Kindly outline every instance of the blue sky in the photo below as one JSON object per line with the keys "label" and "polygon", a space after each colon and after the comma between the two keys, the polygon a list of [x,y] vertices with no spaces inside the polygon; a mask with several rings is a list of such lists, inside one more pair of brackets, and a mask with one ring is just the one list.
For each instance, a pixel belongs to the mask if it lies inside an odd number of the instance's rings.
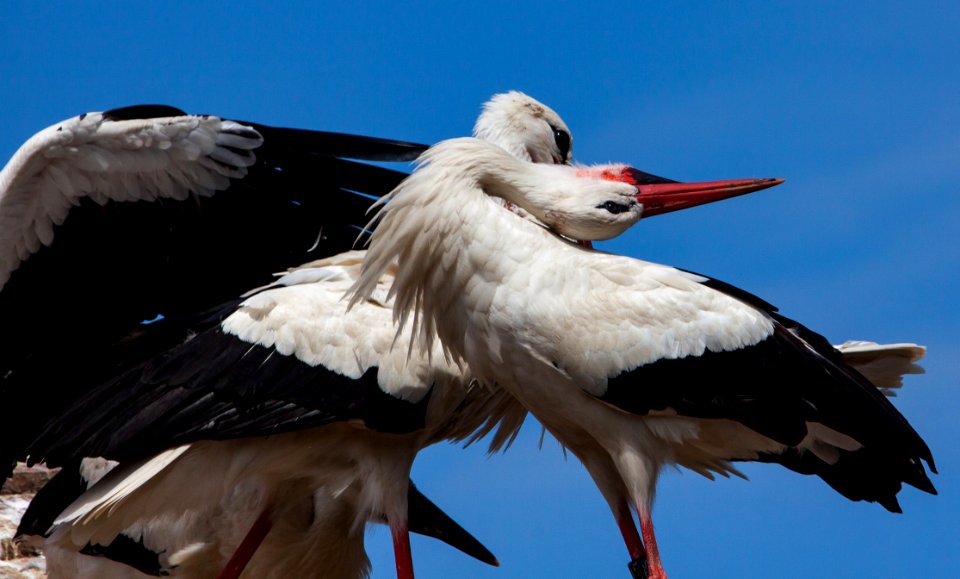
{"label": "blue sky", "polygon": [[[960,7],[949,2],[624,2],[604,5],[557,1],[519,5],[515,2],[321,3],[195,2],[61,2],[56,11],[31,1],[7,0],[0,11],[0,72],[5,80],[0,99],[0,157],[7,158],[33,132],[76,113],[148,102],[276,125],[343,131],[428,142],[468,134],[481,103],[498,90],[521,89],[557,109],[574,132],[574,155],[582,162],[622,161],[662,175],[685,180],[766,176],[787,178],[787,184],[757,195],[644,223],[602,248],[700,271],[757,293],[836,342],[851,338],[925,343],[930,349],[925,375],[911,378],[895,402],[929,443],[943,473],[934,480],[942,496],[931,497],[909,488],[899,495],[906,514],[895,516],[874,505],[848,502],[819,481],[772,466],[747,466],[750,480],[709,481],[691,473],[666,472],[661,480],[655,516],[664,563],[671,577],[951,577],[960,563],[958,395],[960,256],[958,239],[960,150]],[[565,461],[555,441],[538,450],[539,429],[531,423],[507,455],[486,458],[481,448],[434,447],[418,458],[414,480],[499,555],[503,567],[491,570],[424,539],[413,543],[418,577],[626,577],[626,553],[606,506],[575,458]],[[388,533],[383,528],[369,537],[376,578],[394,576]]]}

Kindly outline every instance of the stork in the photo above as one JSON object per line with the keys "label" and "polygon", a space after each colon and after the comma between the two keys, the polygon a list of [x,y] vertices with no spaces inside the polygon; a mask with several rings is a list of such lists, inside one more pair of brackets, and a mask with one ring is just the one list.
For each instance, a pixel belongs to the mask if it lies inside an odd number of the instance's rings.
{"label": "stork", "polygon": [[[385,517],[394,538],[399,577],[413,577],[407,517],[408,478],[416,452],[430,443],[447,438],[457,440],[494,427],[513,405],[475,384],[469,374],[444,359],[442,352],[392,350],[395,334],[390,311],[379,295],[348,313],[341,297],[358,276],[362,254],[350,252],[299,267],[242,301],[221,321],[215,316],[206,329],[194,326],[195,336],[153,360],[94,389],[47,428],[28,449],[30,456],[44,457],[49,464],[68,464],[77,456],[102,456],[118,460],[125,467],[106,477],[62,511],[53,523],[70,529],[55,536],[63,545],[67,534],[75,549],[113,543],[120,534],[146,520],[178,518],[183,512],[204,513],[207,505],[230,505],[241,488],[256,498],[245,512],[258,511],[244,521],[250,529],[244,541],[217,540],[226,545],[242,544],[229,565],[238,575],[272,526],[286,519],[291,503],[298,506],[339,496],[354,506],[349,536],[361,535],[365,521]],[[270,549],[293,542],[290,535],[304,526],[283,524]],[[479,557],[493,565],[497,561],[484,550]],[[190,484],[202,471],[204,484]],[[471,547],[460,541],[456,546],[470,552]]]}
{"label": "stork", "polygon": [[[425,414],[433,422],[426,429],[422,402],[435,385],[421,376],[397,385],[410,372],[385,345],[394,335],[385,300],[371,302],[365,311],[342,312],[337,298],[349,286],[363,257],[359,252],[301,266],[239,303],[233,298],[269,272],[349,245],[368,201],[348,192],[354,190],[377,196],[399,182],[401,174],[347,161],[341,155],[373,160],[405,160],[423,148],[413,144],[317,132],[290,130],[214,118],[186,116],[168,107],[133,107],[66,120],[30,140],[0,175],[0,218],[9,226],[3,273],[10,283],[0,292],[0,309],[9,327],[40,336],[35,305],[51,299],[54,313],[39,320],[65,326],[64,338],[43,349],[33,343],[17,344],[3,359],[10,391],[37,393],[25,386],[69,384],[71,389],[41,394],[42,405],[26,400],[34,420],[48,425],[40,436],[25,420],[13,440],[34,440],[26,450],[9,441],[3,450],[30,459],[69,465],[66,473],[76,475],[76,462],[84,456],[105,455],[124,460],[125,470],[142,463],[135,486],[118,473],[94,491],[114,509],[123,502],[122,515],[98,528],[70,534],[77,547],[112,545],[120,534],[142,523],[138,517],[205,502],[195,497],[172,498],[177,486],[168,483],[189,476],[191,464],[215,464],[229,442],[200,442],[320,428],[330,451],[310,456],[315,482],[298,500],[308,501],[311,492],[349,483],[358,473],[347,469],[335,485],[323,470],[331,464],[355,459],[350,442],[366,435],[326,425],[342,419],[382,420],[384,406],[393,412],[390,425],[373,427],[406,430],[408,451],[394,454],[392,479],[387,484],[382,472],[367,476],[362,497],[350,502],[354,530],[366,519],[386,517],[397,541],[400,572],[413,574],[404,532],[406,474],[418,447],[443,437],[472,438],[500,426],[492,445],[496,449],[509,441],[526,412],[501,392],[470,386],[469,373],[420,359],[421,370],[451,376],[453,384],[432,393]],[[519,92],[496,96],[486,106],[475,128],[475,134],[500,145],[518,158],[541,163],[570,163],[573,138],[558,114]],[[646,216],[670,208],[653,191],[697,190],[708,201],[714,184],[691,187],[620,166],[591,170],[610,178],[625,174],[646,188]],[[75,496],[46,493],[36,506],[40,514],[26,518],[25,532],[42,532]],[[264,483],[259,489],[275,501],[295,468],[269,480],[255,469],[218,474],[241,486]],[[87,495],[59,518],[58,542],[73,521],[102,519],[105,507]],[[367,335],[349,334],[348,344],[319,340],[361,323]],[[721,185],[722,197],[757,185],[754,181],[730,182]],[[250,222],[271,228],[266,239],[243,235]],[[84,310],[71,307],[56,292],[78,292]],[[272,444],[247,443],[242,448],[270,458]],[[325,494],[313,492],[320,512],[338,511],[343,505],[327,505]],[[302,381],[275,379],[280,367],[294,368]],[[259,514],[285,510],[271,503],[249,517],[260,522]],[[235,392],[223,397],[221,385],[228,375]],[[251,526],[250,538],[266,532],[267,523]],[[64,285],[58,281],[83,278],[88,286]],[[81,374],[71,364],[92,361]],[[326,181],[315,185],[316,170],[323,171]],[[252,557],[256,543],[237,556]],[[127,243],[118,245],[111,236],[122,234]],[[216,351],[211,361],[196,356]],[[110,319],[95,321],[107,308]],[[155,402],[141,408],[144,395]],[[181,454],[165,454],[180,444]]]}
{"label": "stork", "polygon": [[414,158],[425,147],[404,142],[273,127],[185,113],[168,106],[135,106],[71,118],[45,129],[27,141],[0,172],[0,376],[0,390],[7,402],[21,410],[0,425],[0,473],[3,477],[38,430],[89,388],[181,342],[206,311],[272,280],[273,272],[350,249],[370,200],[353,192],[378,196],[392,189],[406,174],[347,159],[398,161]]}
{"label": "stork", "polygon": [[[220,442],[205,442],[193,450],[194,458],[213,459],[204,464],[202,484],[197,479],[197,469],[174,469],[163,474],[165,481],[150,480],[152,492],[139,498],[153,502],[152,517],[139,520],[111,539],[99,543],[83,538],[104,533],[107,527],[95,521],[93,529],[64,524],[58,525],[43,546],[47,573],[52,577],[129,577],[162,576],[207,578],[216,576],[227,564],[247,530],[262,511],[263,495],[249,477],[233,476],[242,482],[235,485],[215,477],[230,477],[221,470],[225,462],[234,459],[239,440]],[[309,488],[302,483],[288,486],[283,493],[273,497],[275,524],[245,569],[246,576],[269,577],[316,576],[347,579],[367,576],[371,567],[364,549],[364,534],[358,526],[358,513],[365,511],[359,485],[350,485],[345,488]],[[482,561],[495,564],[494,555],[429,500],[411,482],[408,495],[410,531],[437,538]],[[274,441],[263,437],[241,450],[250,457],[275,459]],[[204,489],[210,502],[198,504],[194,501],[185,509],[174,507],[193,497],[191,489]],[[31,510],[50,500],[49,492],[61,483],[58,479],[31,503]],[[132,472],[144,467],[125,464],[109,476],[128,478]],[[83,473],[89,474],[91,462],[103,471],[102,460],[85,461]],[[128,504],[119,508],[118,517],[128,519],[131,510]],[[83,482],[94,484],[101,474]],[[374,519],[386,523],[383,513]],[[155,460],[170,459],[162,453]]]}
{"label": "stork", "polygon": [[[166,106],[142,106],[82,115],[55,125],[30,139],[0,173],[0,220],[4,223],[0,257],[0,315],[4,321],[2,389],[22,411],[4,424],[3,457],[43,460],[42,453],[25,449],[46,423],[55,429],[70,423],[67,412],[95,401],[94,387],[163,353],[192,336],[213,309],[251,287],[269,281],[273,271],[350,247],[370,199],[353,194],[381,195],[400,181],[402,173],[349,161],[344,156],[376,161],[409,159],[425,147],[414,144],[347,135],[275,128],[205,116],[190,116]],[[45,492],[23,531],[41,531],[75,496]],[[351,535],[358,535],[367,517],[382,518],[385,514],[347,502],[355,519]],[[75,476],[82,449],[63,452],[64,475]],[[472,549],[435,519],[416,522],[421,529],[436,524],[459,548]],[[317,170],[326,178],[316,184]],[[480,557],[494,563],[488,551]]]}
{"label": "stork", "polygon": [[[77,544],[70,525],[59,525],[43,546],[47,574],[52,577],[125,577],[142,579],[146,576],[213,577],[222,569],[251,521],[257,518],[260,511],[256,489],[242,485],[224,490],[224,495],[200,508],[140,521],[106,544]],[[363,533],[356,532],[358,497],[349,488],[335,496],[322,492],[304,493],[290,488],[280,499],[278,523],[259,550],[267,552],[254,558],[247,567],[248,576],[277,577],[314,575],[348,578],[365,576],[371,568],[364,549]],[[492,554],[430,501],[411,483],[408,496],[411,531],[440,539],[484,562],[496,562]],[[101,459],[87,459],[81,468],[82,482],[91,486],[118,464]],[[73,490],[64,487],[62,474],[32,501],[24,520],[38,522],[33,511],[52,502],[51,492]],[[162,498],[175,502],[181,499],[178,492]],[[230,453],[227,442],[219,451]],[[182,488],[191,488],[197,481],[192,480]],[[160,490],[174,491],[169,485]],[[222,454],[216,458],[221,462],[225,459]]]}
{"label": "stork", "polygon": [[[395,263],[402,274],[393,280],[394,314],[402,328],[408,323],[422,348],[434,347],[438,338],[447,354],[466,362],[481,382],[507,389],[567,448],[583,462],[615,515],[632,558],[634,576],[664,577],[651,516],[656,480],[663,464],[678,464],[707,475],[737,473],[730,460],[776,462],[801,473],[817,475],[848,499],[877,502],[892,512],[900,510],[896,496],[904,483],[935,494],[922,462],[936,473],[930,450],[908,422],[868,380],[849,365],[824,338],[780,314],[767,302],[723,282],[670,267],[598,252],[568,242],[566,238],[601,239],[616,235],[650,213],[630,171],[609,167],[598,170],[526,163],[481,140],[465,138],[441,142],[422,156],[419,169],[383,200],[361,277],[352,290],[352,304],[372,295],[383,272]],[[538,217],[541,226],[502,209],[498,197]],[[634,528],[630,508],[637,510],[643,539]]]}
{"label": "stork", "polygon": [[[349,278],[350,267],[360,259],[354,253],[336,257],[334,262],[316,262],[299,268],[269,287],[261,290],[237,307],[236,302],[229,302],[221,307],[225,315],[232,313],[220,328],[207,317],[211,312],[194,313],[199,307],[183,308],[189,316],[165,311],[159,326],[173,324],[173,339],[164,340],[161,331],[159,341],[149,342],[131,359],[119,358],[113,350],[105,352],[111,371],[121,375],[120,379],[110,380],[92,391],[74,393],[71,405],[48,424],[47,430],[22,453],[33,461],[45,460],[50,464],[74,464],[83,456],[106,456],[122,460],[128,468],[142,461],[151,466],[137,468],[138,481],[134,484],[116,474],[90,492],[111,496],[110,509],[114,511],[121,499],[127,505],[136,503],[133,493],[147,502],[147,507],[128,506],[109,523],[95,527],[88,523],[104,512],[84,513],[82,531],[73,531],[75,547],[112,545],[123,530],[140,523],[145,514],[155,517],[163,514],[165,509],[180,510],[208,502],[210,488],[201,489],[204,500],[182,496],[164,501],[157,499],[175,493],[176,485],[165,486],[163,482],[189,476],[196,464],[216,464],[213,460],[199,460],[194,457],[204,451],[218,457],[223,446],[195,445],[183,449],[184,457],[170,455],[161,449],[186,441],[253,436],[307,428],[345,419],[362,419],[372,428],[414,434],[403,441],[406,451],[394,448],[383,458],[384,451],[358,451],[354,442],[363,438],[363,433],[353,429],[324,428],[321,438],[326,452],[315,451],[310,457],[316,475],[310,488],[336,487],[338,494],[355,479],[364,490],[355,513],[354,534],[359,524],[381,510],[391,525],[397,548],[399,575],[413,576],[406,533],[406,478],[415,453],[435,435],[464,437],[476,431],[478,436],[493,428],[500,418],[498,407],[511,408],[511,404],[484,393],[477,404],[483,409],[465,411],[472,406],[463,399],[470,389],[469,375],[454,371],[449,366],[409,363],[384,358],[388,338],[392,341],[393,329],[387,308],[375,303],[359,315],[342,313],[337,301],[346,288],[336,285]],[[66,198],[99,193],[94,201],[109,206],[111,201],[139,196],[149,200],[187,197],[193,188],[216,199],[231,198],[238,187],[257,195],[276,185],[278,173],[282,184],[293,182],[298,190],[277,192],[289,198],[280,200],[282,207],[291,202],[296,208],[303,204],[305,180],[302,176],[294,178],[291,170],[302,169],[315,157],[324,158],[317,151],[316,139],[329,147],[328,140],[336,144],[335,153],[370,158],[402,159],[418,146],[402,143],[299,131],[291,135],[259,125],[243,124],[206,117],[166,117],[128,122],[126,126],[114,126],[140,112],[155,114],[170,112],[165,108],[154,107],[149,109],[137,108],[79,117],[42,133],[27,144],[12,166],[29,168],[11,172],[9,196],[16,200],[44,194],[64,204],[57,194]],[[568,130],[553,112],[537,104],[522,111],[527,116],[550,117],[550,145],[544,156],[534,149],[532,154],[523,153],[530,160],[569,160],[570,140]],[[357,189],[356,182],[375,192],[395,177],[395,173],[382,170],[359,180],[354,165],[334,159],[349,168],[345,173],[348,178],[328,183],[326,188]],[[28,517],[21,532],[44,532],[51,519],[65,504],[63,495],[36,504],[39,515]],[[205,348],[219,353],[212,370],[230,373],[230,380],[237,392],[233,399],[207,398],[210,390],[221,388],[210,375]],[[167,379],[161,385],[150,382],[173,364],[191,365],[199,372],[192,391],[184,391],[182,380]],[[263,465],[262,459],[256,467],[239,474],[226,466],[217,472],[233,482],[220,484],[224,488],[268,477],[259,472]],[[296,465],[266,483],[263,492],[275,501],[288,477],[310,478]],[[278,509],[267,500],[261,517],[251,530],[249,537],[263,536]],[[333,219],[326,215],[314,228],[331,221],[336,228],[351,221],[356,212],[356,204],[331,212]],[[68,160],[82,169],[76,176],[66,173],[63,163],[42,164],[42,158],[63,156],[64,141],[69,145]],[[365,466],[379,468],[384,462],[399,467],[386,469],[387,473],[364,470],[362,465],[346,468],[341,465],[364,455],[374,457]],[[159,334],[154,322],[138,328],[136,334],[124,338],[138,344]],[[279,378],[272,373],[268,361],[277,361],[277,368],[298,369],[299,384],[286,377]],[[273,437],[263,455],[289,457],[290,452],[271,450],[277,447],[284,449],[282,438]],[[284,153],[264,161],[260,156],[262,139]],[[455,411],[464,415],[457,434],[442,424]],[[124,166],[130,173],[125,182],[111,173],[119,163],[111,156],[123,155]],[[75,508],[69,509],[55,521],[63,528],[80,516]],[[170,308],[149,296],[140,296],[139,308]],[[293,346],[283,339],[272,341],[275,334],[298,333],[303,343]],[[28,221],[22,235],[31,252],[42,248],[29,245],[34,228]],[[58,213],[38,211],[40,217],[58,225],[64,219]],[[426,396],[437,381],[458,381],[442,388],[427,401]],[[77,141],[74,132],[92,141],[92,151],[84,151]],[[308,308],[314,315],[298,327],[298,309]],[[250,179],[247,167],[268,166],[257,179]],[[334,336],[326,351],[313,352],[314,347],[328,336]],[[109,136],[131,151],[118,152],[104,145],[116,147],[116,143],[102,139],[101,135]],[[525,413],[514,410],[513,427],[504,432],[516,431]],[[236,414],[250,414],[250,407],[255,407],[259,415],[236,420]],[[144,398],[141,393],[161,402],[142,408]],[[256,548],[256,541],[252,539],[250,548],[237,556],[249,557]],[[253,154],[241,155],[238,150],[256,150],[258,165],[254,165]],[[92,500],[88,494],[77,500],[90,508]],[[146,194],[131,189],[130,181],[147,189]],[[123,488],[110,495],[111,479]],[[508,438],[504,435],[494,439],[494,446],[502,445]],[[40,179],[24,179],[23,172],[39,174]],[[93,180],[84,173],[92,163],[95,174]],[[263,363],[251,367],[250,360],[261,355]],[[244,452],[250,453],[252,444],[248,440],[243,443]],[[331,470],[342,478],[337,482],[330,482]],[[190,400],[185,417],[181,404],[185,399]],[[128,316],[121,321],[126,325],[139,318]],[[194,135],[198,126],[211,134]],[[52,240],[52,224],[51,233],[41,241],[48,245]],[[177,346],[175,340],[190,337],[186,343]],[[291,445],[303,444],[303,440],[293,437]],[[278,137],[272,140],[262,137],[266,132]],[[228,160],[233,163],[233,169],[221,167]],[[256,210],[245,204],[240,204],[240,210]],[[138,388],[127,388],[131,380],[138,383]],[[222,177],[221,173],[239,182],[231,183]],[[182,161],[185,155],[187,162],[178,165],[169,161]],[[494,114],[499,107],[490,106],[488,112]],[[424,428],[429,416],[432,430]],[[396,443],[397,437],[387,437],[389,443]],[[250,395],[243,388],[256,387]],[[408,404],[396,398],[412,398]],[[144,163],[151,172],[139,170]],[[171,179],[165,172],[180,174]],[[176,263],[171,269],[183,273]],[[145,459],[151,453],[159,453],[152,459]],[[486,553],[486,562],[496,562]],[[531,133],[539,142],[539,135],[535,130]],[[181,135],[181,140],[171,138],[172,134]],[[59,532],[56,538],[61,539],[66,532]],[[154,176],[152,169],[163,169]],[[94,382],[95,376],[81,383]],[[92,155],[96,163],[85,160]],[[513,120],[522,124],[523,119],[518,117]],[[134,153],[144,153],[145,160]],[[269,388],[259,385],[269,381]],[[21,264],[14,262],[11,271]],[[52,187],[48,181],[58,180]],[[112,338],[106,345],[113,347]],[[513,141],[523,142],[523,136]],[[74,467],[68,473],[77,474]],[[78,538],[84,531],[89,535]],[[396,477],[404,472],[402,480]]]}

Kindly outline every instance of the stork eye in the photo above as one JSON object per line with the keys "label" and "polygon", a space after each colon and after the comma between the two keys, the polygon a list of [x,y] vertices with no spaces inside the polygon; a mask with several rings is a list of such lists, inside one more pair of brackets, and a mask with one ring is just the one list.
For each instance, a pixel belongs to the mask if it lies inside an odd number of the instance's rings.
{"label": "stork eye", "polygon": [[618,214],[626,212],[630,210],[630,205],[618,203],[613,201],[607,201],[595,207],[598,209],[602,209],[607,211],[613,214]]}
{"label": "stork eye", "polygon": [[562,162],[566,162],[569,156],[571,144],[571,136],[567,131],[558,128],[551,125],[555,142],[560,154]]}

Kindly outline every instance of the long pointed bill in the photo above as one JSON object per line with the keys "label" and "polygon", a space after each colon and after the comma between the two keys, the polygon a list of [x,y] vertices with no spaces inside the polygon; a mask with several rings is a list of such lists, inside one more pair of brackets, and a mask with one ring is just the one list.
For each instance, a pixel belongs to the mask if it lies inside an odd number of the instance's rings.
{"label": "long pointed bill", "polygon": [[758,191],[781,184],[785,180],[776,178],[754,179],[742,179],[689,183],[677,182],[627,167],[622,172],[618,179],[636,185],[638,189],[636,200],[644,205],[642,216],[644,218],[715,202]]}
{"label": "long pointed bill", "polygon": [[438,539],[474,558],[489,565],[499,566],[498,560],[486,547],[418,490],[411,480],[408,492],[408,521],[410,531],[416,533]]}

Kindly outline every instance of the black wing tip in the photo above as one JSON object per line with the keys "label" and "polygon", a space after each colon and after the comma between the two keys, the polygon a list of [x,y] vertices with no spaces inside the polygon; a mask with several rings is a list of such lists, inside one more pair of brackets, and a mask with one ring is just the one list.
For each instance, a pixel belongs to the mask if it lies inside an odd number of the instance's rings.
{"label": "black wing tip", "polygon": [[887,510],[887,511],[898,514],[902,514],[903,512],[901,507],[895,495],[890,497],[877,498],[877,502]]}
{"label": "black wing tip", "polygon": [[[910,462],[916,465],[916,469],[911,469],[904,472],[902,477],[902,482],[930,495],[937,496],[939,493],[918,460]],[[901,491],[901,485],[898,483],[895,488],[891,488],[885,493],[881,492],[872,496],[868,495],[863,497],[852,497],[831,482],[827,481],[832,486],[849,498],[861,498],[864,500],[876,502],[890,512],[900,514],[904,513],[896,495]]]}
{"label": "black wing tip", "polygon": [[169,574],[160,561],[160,554],[146,547],[142,537],[137,541],[126,535],[120,534],[110,544],[104,545],[87,543],[79,552],[89,556],[103,557],[128,566],[150,576],[165,576]]}
{"label": "black wing tip", "polygon": [[261,133],[270,148],[275,148],[288,156],[291,148],[300,154],[328,156],[379,162],[409,162],[419,157],[430,146],[422,144],[392,139],[337,132],[271,126],[258,123],[234,119],[234,122],[249,126]]}
{"label": "black wing tip", "polygon": [[939,495],[935,487],[923,468],[917,460],[916,462],[916,468],[912,472],[908,472],[904,478],[904,482],[922,491],[932,495]]}
{"label": "black wing tip", "polygon": [[493,553],[416,488],[414,483],[410,480],[408,494],[408,522],[410,531],[437,539],[484,563],[499,568],[499,562]]}
{"label": "black wing tip", "polygon": [[34,496],[21,518],[15,534],[16,538],[31,536],[46,536],[58,515],[78,497],[87,490],[87,485],[80,472],[79,464],[74,463],[65,466],[48,481]]}
{"label": "black wing tip", "polygon": [[142,105],[133,105],[111,109],[102,113],[103,116],[106,120],[115,121],[160,118],[182,116],[187,116],[186,112],[178,108],[169,105],[149,104]]}
{"label": "black wing tip", "polygon": [[757,460],[761,462],[776,463],[801,474],[817,476],[844,497],[852,501],[874,502],[893,513],[903,513],[897,497],[905,484],[932,495],[939,494],[928,477],[919,458],[910,458],[902,455],[898,458],[873,449],[862,448],[855,451],[841,451],[839,460],[834,463],[827,463],[808,452],[792,448],[782,453],[760,453]]}

